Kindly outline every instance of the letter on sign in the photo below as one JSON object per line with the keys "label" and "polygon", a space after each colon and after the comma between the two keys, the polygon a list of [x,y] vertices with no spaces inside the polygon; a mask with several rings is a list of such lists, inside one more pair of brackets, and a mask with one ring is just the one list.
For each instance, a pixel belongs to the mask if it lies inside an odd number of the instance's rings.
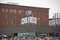
{"label": "letter on sign", "polygon": [[32,23],[37,24],[37,18],[35,17],[26,17],[21,19],[21,24]]}

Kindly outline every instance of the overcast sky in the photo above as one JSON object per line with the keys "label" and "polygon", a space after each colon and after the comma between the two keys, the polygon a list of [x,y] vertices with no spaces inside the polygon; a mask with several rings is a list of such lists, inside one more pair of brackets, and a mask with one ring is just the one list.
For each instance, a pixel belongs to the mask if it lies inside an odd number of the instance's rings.
{"label": "overcast sky", "polygon": [[50,8],[49,13],[49,18],[52,18],[53,14],[56,13],[60,13],[60,0],[0,0],[0,4],[1,3],[13,2],[18,3],[20,5],[33,6],[37,7],[41,7]]}

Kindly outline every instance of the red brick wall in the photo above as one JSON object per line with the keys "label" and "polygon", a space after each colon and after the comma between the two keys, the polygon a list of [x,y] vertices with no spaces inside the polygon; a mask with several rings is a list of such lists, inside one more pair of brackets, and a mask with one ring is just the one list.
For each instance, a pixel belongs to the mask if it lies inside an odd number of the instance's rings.
{"label": "red brick wall", "polygon": [[[45,8],[38,8],[40,9],[36,8],[34,8],[30,7],[32,8],[26,7],[21,7],[11,6],[5,5],[7,6],[1,5],[0,6],[0,27],[4,26],[2,27],[9,26],[7,27],[12,26],[20,26],[19,21],[20,23],[21,17],[25,16],[25,14],[19,14],[17,10],[17,13],[10,13],[9,11],[10,9],[21,10],[26,10],[24,11],[28,10],[32,10],[34,18],[35,17],[40,18],[40,21],[39,19],[38,24],[42,25],[46,25],[44,24],[49,25],[49,9]],[[4,21],[8,21],[8,24],[2,24],[3,19],[2,16],[3,14],[6,15],[8,15],[8,19],[6,20],[4,17]],[[16,16],[16,19],[13,18],[12,21],[16,22],[16,24],[10,24],[11,21],[10,16],[10,15],[15,16]],[[2,10],[3,8],[8,9],[8,13],[3,13],[2,14]],[[36,14],[33,12],[39,12],[41,14]],[[46,18],[46,20],[43,19]]]}

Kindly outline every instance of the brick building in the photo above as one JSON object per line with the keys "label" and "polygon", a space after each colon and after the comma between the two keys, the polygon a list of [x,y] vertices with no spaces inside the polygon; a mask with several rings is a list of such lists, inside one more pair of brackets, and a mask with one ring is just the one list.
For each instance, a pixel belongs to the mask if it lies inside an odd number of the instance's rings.
{"label": "brick building", "polygon": [[[0,26],[1,30],[0,28],[1,33],[6,33],[11,32],[11,33],[20,32],[28,32],[26,31],[31,32],[38,31],[42,30],[41,31],[43,30],[39,28],[44,27],[45,29],[47,25],[48,28],[49,22],[49,8],[45,8],[37,7],[23,6],[19,5],[8,4],[4,4],[0,3]],[[45,32],[47,30],[46,28]],[[33,29],[34,27],[34,31]],[[44,33],[44,30],[43,31]],[[3,32],[3,31],[4,31],[5,32]]]}

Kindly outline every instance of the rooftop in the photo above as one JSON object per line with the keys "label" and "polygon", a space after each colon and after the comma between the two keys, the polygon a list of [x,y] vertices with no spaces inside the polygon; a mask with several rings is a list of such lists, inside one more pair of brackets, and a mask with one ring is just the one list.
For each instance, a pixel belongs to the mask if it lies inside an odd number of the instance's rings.
{"label": "rooftop", "polygon": [[18,5],[12,4],[8,4],[0,3],[0,5],[2,5],[7,6],[5,5],[10,6],[21,7],[32,8],[43,9],[48,9],[50,8],[39,7],[27,6],[20,5],[16,4]]}

